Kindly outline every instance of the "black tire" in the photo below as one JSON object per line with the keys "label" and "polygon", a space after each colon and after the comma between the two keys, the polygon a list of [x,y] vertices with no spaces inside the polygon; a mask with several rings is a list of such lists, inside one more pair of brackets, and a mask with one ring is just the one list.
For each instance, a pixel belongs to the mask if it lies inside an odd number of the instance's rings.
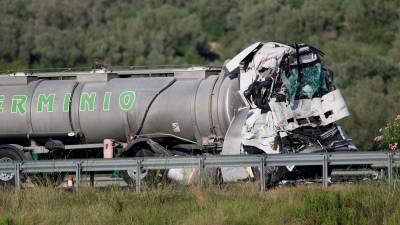
{"label": "black tire", "polygon": [[[23,152],[16,146],[14,145],[0,145],[0,162],[12,162],[14,161],[21,162],[27,159]],[[0,184],[1,186],[5,186],[14,185],[15,181],[15,175],[13,174],[8,174],[0,173]],[[21,176],[21,180],[23,181],[25,177]]]}
{"label": "black tire", "polygon": [[276,167],[267,167],[266,169],[266,173],[265,177],[266,187],[269,188],[276,186],[283,179],[285,175],[288,171],[286,167],[280,166]]}
{"label": "black tire", "polygon": [[[279,184],[288,172],[287,168],[283,166],[267,166],[265,169],[265,184],[267,188],[270,188],[275,186]],[[246,146],[246,152],[251,155],[252,154],[266,154],[266,153],[259,149],[255,147],[250,146]],[[252,167],[252,170],[254,174],[255,180],[259,179],[260,175],[260,172],[258,167]],[[278,139],[278,144],[284,153],[285,153],[289,152],[281,145],[282,141]]]}
{"label": "black tire", "polygon": [[[275,186],[279,184],[288,172],[287,168],[286,167],[282,167],[274,166],[275,167],[269,166],[271,167],[266,167],[265,172],[265,184],[267,188],[270,188]],[[255,180],[259,180],[260,174],[259,168],[257,167],[252,167],[252,170],[254,174]]]}

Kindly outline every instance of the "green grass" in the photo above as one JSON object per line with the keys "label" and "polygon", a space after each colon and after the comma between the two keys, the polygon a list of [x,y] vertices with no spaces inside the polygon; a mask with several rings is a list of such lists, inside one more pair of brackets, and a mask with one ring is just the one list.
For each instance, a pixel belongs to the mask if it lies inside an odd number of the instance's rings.
{"label": "green grass", "polygon": [[353,185],[330,186],[326,191],[319,186],[280,187],[260,194],[257,184],[243,184],[227,185],[221,188],[211,187],[200,190],[194,187],[170,186],[163,190],[152,189],[138,194],[125,189],[115,188],[100,189],[82,188],[77,192],[48,188],[32,188],[24,190],[17,194],[12,190],[1,190],[0,195],[0,224],[103,224],[107,225],[116,224],[250,224],[377,224],[400,224],[400,188],[388,188],[384,183],[361,183]]}

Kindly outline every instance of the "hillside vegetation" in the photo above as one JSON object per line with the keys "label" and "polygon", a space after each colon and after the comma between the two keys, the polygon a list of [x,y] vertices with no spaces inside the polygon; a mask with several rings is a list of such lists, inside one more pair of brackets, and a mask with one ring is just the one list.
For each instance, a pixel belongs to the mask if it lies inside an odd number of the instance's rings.
{"label": "hillside vegetation", "polygon": [[139,194],[130,191],[114,188],[99,190],[87,188],[81,188],[79,192],[70,193],[59,189],[45,188],[25,189],[18,195],[13,191],[0,191],[0,225],[33,224],[47,225],[60,224],[104,225],[115,224],[183,224],[187,225],[226,224],[246,224],[250,225],[265,224],[305,225],[322,224],[355,224],[372,225],[385,224],[389,225],[398,223],[400,216],[399,188],[390,189],[386,184],[372,183],[364,183],[355,185],[332,186],[327,190],[322,190],[320,186],[304,186],[279,188],[262,193],[258,191],[258,185],[252,184],[237,184],[224,187],[222,189],[212,188],[201,190],[194,188],[177,187],[165,190],[152,190]]}
{"label": "hillside vegetation", "polygon": [[0,70],[10,70],[26,68],[72,67],[92,66],[96,59],[102,59],[109,65],[221,64],[255,41],[275,41],[287,43],[306,42],[326,52],[325,62],[337,75],[336,83],[343,91],[353,116],[342,122],[360,148],[368,148],[378,129],[400,112],[400,75],[400,0],[318,0],[314,1],[296,0],[221,0],[217,1],[205,0],[188,1],[184,0],[84,0],[48,0],[44,1],[24,0],[0,0]]}

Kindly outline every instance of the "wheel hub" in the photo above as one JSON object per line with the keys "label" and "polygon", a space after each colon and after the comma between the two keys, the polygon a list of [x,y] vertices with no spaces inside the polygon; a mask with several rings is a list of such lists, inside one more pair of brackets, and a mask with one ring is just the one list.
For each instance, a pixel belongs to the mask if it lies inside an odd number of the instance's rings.
{"label": "wheel hub", "polygon": [[[14,173],[0,173],[0,181],[2,181],[6,182],[12,180],[14,177]],[[7,163],[15,161],[13,160],[12,159],[7,157],[2,157],[4,158],[0,158],[0,163]]]}

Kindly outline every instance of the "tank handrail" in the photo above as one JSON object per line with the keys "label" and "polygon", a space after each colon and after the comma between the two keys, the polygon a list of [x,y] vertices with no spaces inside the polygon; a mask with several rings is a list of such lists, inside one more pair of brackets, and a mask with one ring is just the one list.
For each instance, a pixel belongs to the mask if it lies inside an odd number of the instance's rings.
{"label": "tank handrail", "polygon": [[[107,69],[102,72],[105,73],[114,73],[118,74],[123,73],[129,73],[136,74],[144,72],[145,73],[153,73],[162,72],[162,73],[178,71],[190,71],[194,69],[201,70],[221,70],[221,66],[209,65],[202,65],[190,64],[188,65],[166,65],[144,66],[115,66],[108,68],[104,68]],[[72,68],[66,67],[68,68],[56,68],[34,69],[8,70],[0,71],[0,76],[12,76],[19,73],[23,73],[27,76],[47,77],[68,76],[74,76],[87,74],[91,74],[95,73],[95,69],[91,67],[82,67]]]}

